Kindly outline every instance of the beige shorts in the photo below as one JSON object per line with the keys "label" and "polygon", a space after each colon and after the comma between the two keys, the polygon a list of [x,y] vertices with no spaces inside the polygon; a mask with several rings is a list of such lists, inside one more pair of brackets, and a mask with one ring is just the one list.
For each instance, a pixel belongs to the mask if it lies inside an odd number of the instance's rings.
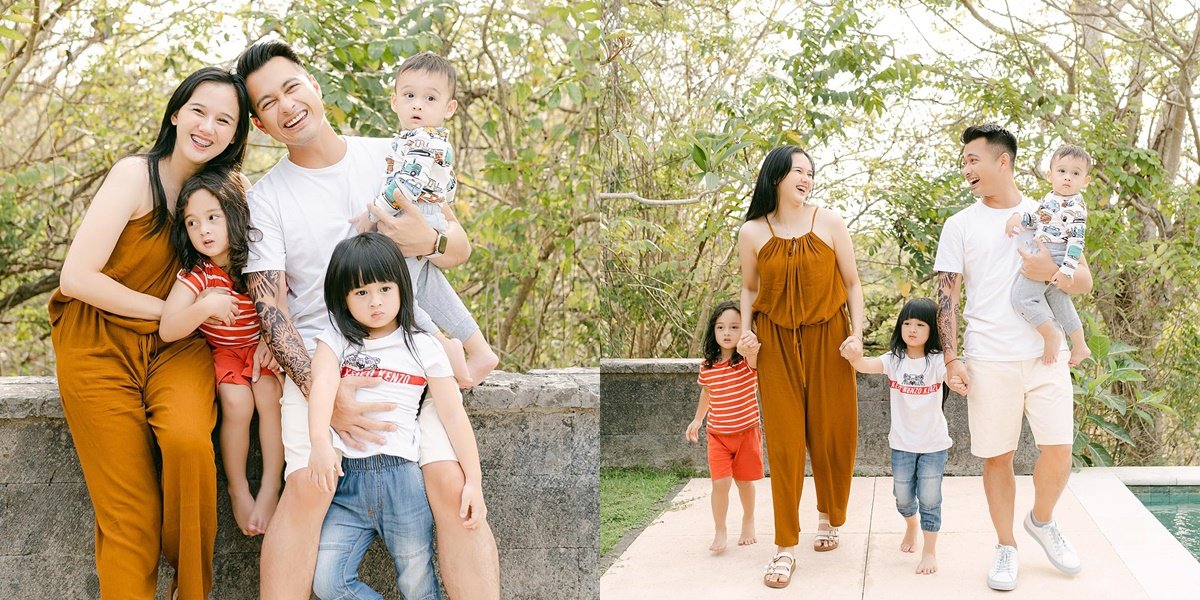
{"label": "beige shorts", "polygon": [[983,458],[998,456],[1017,449],[1022,427],[1022,416],[1027,417],[1036,445],[1072,445],[1074,436],[1073,419],[1073,392],[1067,360],[1070,352],[1063,350],[1054,364],[1044,366],[1040,357],[1017,361],[986,361],[970,359],[966,361],[969,380],[968,415],[972,455]]}
{"label": "beige shorts", "polygon": [[[293,473],[307,466],[311,449],[311,441],[308,428],[308,403],[298,387],[290,379],[286,379],[281,400],[281,415],[282,439],[285,451],[285,480]],[[433,462],[458,459],[431,400],[426,400],[423,404],[418,420],[420,431],[419,466]]]}

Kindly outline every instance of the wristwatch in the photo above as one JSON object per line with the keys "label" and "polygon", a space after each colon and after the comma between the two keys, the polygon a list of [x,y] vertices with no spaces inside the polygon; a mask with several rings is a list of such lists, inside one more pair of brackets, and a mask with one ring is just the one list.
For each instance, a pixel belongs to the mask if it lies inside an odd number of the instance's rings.
{"label": "wristwatch", "polygon": [[432,252],[422,257],[426,259],[441,256],[446,250],[448,242],[448,238],[443,231],[435,229],[437,236],[435,241],[434,248]]}

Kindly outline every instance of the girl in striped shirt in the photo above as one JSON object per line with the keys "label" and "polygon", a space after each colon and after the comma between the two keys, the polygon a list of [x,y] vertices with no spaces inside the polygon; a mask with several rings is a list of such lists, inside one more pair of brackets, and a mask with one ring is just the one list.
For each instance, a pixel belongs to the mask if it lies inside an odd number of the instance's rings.
{"label": "girl in striped shirt", "polygon": [[738,302],[726,301],[717,306],[711,316],[705,333],[704,350],[705,359],[701,365],[698,381],[702,389],[695,417],[686,429],[685,438],[691,442],[698,442],[700,425],[707,415],[707,455],[713,489],[711,501],[716,532],[709,550],[714,553],[721,553],[726,547],[726,521],[731,483],[736,482],[743,509],[742,530],[737,544],[747,545],[756,543],[754,523],[754,481],[764,478],[762,439],[757,398],[757,346],[737,347],[741,336],[741,318]]}
{"label": "girl in striped shirt", "polygon": [[[164,342],[180,339],[200,330],[212,349],[221,408],[220,447],[234,517],[243,534],[251,536],[265,533],[279,498],[284,457],[280,425],[280,400],[282,389],[275,360],[259,336],[260,323],[241,274],[247,260],[249,235],[258,232],[249,227],[249,212],[241,174],[205,170],[186,181],[180,192],[170,237],[183,266],[164,305],[159,332]],[[246,474],[251,420],[256,408],[259,414],[259,436],[263,459],[262,478],[257,498],[251,493]]]}

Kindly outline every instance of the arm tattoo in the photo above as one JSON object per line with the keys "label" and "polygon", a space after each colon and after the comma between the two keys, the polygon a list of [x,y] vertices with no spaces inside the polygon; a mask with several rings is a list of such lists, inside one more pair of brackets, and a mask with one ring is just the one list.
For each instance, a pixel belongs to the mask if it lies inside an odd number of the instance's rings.
{"label": "arm tattoo", "polygon": [[280,302],[286,302],[286,298],[279,298],[283,271],[253,272],[246,277],[249,292],[261,321],[262,335],[280,365],[307,397],[311,381],[311,359],[304,346],[303,341],[294,325],[279,306]]}
{"label": "arm tattoo", "polygon": [[962,274],[945,272],[938,272],[938,294],[937,323],[939,331],[939,337],[944,353],[953,355],[957,358],[957,318],[959,279]]}

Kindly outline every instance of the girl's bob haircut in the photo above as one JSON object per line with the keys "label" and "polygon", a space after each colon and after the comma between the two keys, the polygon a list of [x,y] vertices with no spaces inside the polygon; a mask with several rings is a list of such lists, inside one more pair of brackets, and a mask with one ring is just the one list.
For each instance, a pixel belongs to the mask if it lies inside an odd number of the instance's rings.
{"label": "girl's bob haircut", "polygon": [[[705,368],[710,368],[720,360],[721,348],[717,341],[715,333],[716,322],[725,311],[732,310],[741,315],[739,302],[731,301],[725,301],[715,307],[709,319],[703,343],[704,363]],[[738,364],[743,358],[735,348],[729,362],[731,366]]]}
{"label": "girl's bob haircut", "polygon": [[889,346],[889,351],[897,358],[905,358],[907,350],[907,345],[903,338],[902,327],[903,322],[910,319],[916,319],[927,324],[929,328],[929,337],[925,344],[925,351],[927,359],[932,354],[939,354],[943,353],[937,322],[937,306],[932,300],[925,298],[915,298],[908,301],[901,310],[896,322]]}
{"label": "girl's bob haircut", "polygon": [[373,283],[390,282],[396,283],[400,297],[400,305],[397,317],[397,324],[404,332],[407,344],[412,348],[412,332],[416,331],[411,281],[404,258],[392,240],[376,231],[356,235],[337,244],[330,259],[324,282],[324,296],[331,320],[343,336],[356,346],[361,346],[369,331],[352,317],[346,299],[350,291]]}

